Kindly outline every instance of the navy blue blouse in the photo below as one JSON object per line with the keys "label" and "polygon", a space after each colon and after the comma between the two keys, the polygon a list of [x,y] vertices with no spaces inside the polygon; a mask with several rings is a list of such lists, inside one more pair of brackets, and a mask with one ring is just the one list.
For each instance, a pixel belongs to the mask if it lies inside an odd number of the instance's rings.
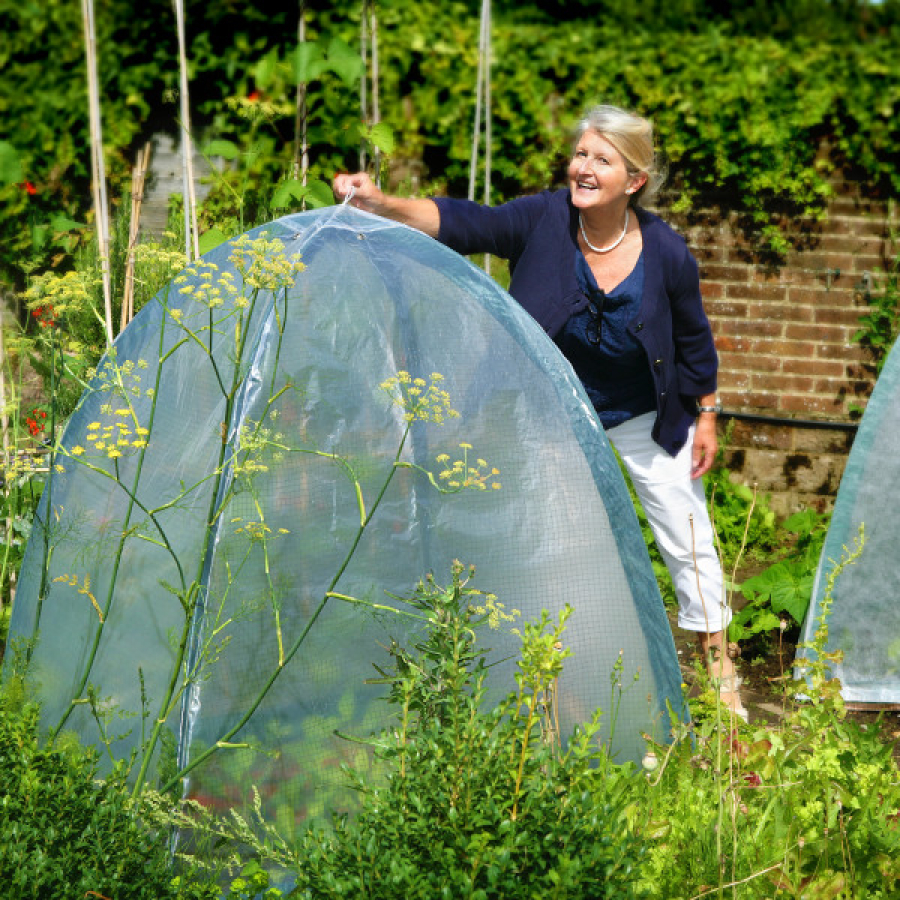
{"label": "navy blue blouse", "polygon": [[621,283],[608,293],[599,288],[583,253],[579,248],[575,258],[576,275],[582,291],[588,299],[588,305],[570,318],[554,340],[572,365],[605,428],[609,428],[656,409],[654,385],[645,350],[627,328],[638,317],[644,284],[644,258],[642,252],[633,270]]}
{"label": "navy blue blouse", "polygon": [[[644,261],[644,282],[640,310],[627,329],[643,347],[653,380],[656,414],[652,438],[673,457],[684,444],[696,415],[696,398],[716,391],[717,359],[712,332],[702,304],[697,265],[683,238],[656,216],[638,207],[633,210],[641,227]],[[470,201],[435,197],[440,215],[439,240],[462,254],[489,252],[510,261],[510,294],[536,319],[552,339],[556,337],[571,317],[577,314],[589,303],[576,278],[575,258],[578,247],[578,212],[572,205],[568,189],[522,197],[497,207],[482,206]]]}

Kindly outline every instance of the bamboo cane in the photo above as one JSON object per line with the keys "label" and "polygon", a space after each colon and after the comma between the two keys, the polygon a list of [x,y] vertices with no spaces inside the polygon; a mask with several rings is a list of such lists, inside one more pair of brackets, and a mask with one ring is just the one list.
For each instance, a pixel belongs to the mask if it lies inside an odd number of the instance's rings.
{"label": "bamboo cane", "polygon": [[[295,124],[294,155],[292,169],[292,175],[295,179],[300,178],[302,185],[307,186],[309,163],[308,146],[307,83],[298,80],[297,89]],[[299,7],[298,30],[298,47],[306,41],[305,0],[300,0]]]}
{"label": "bamboo cane", "polygon": [[[362,69],[360,83],[360,115],[364,125],[369,125],[368,104],[368,20],[370,0],[363,0],[361,15],[360,34],[360,53],[362,61]],[[360,143],[359,156],[359,171],[365,171],[367,159],[365,142],[363,139]]]}
{"label": "bamboo cane", "polygon": [[[372,70],[371,82],[372,86],[372,125],[380,123],[379,84],[378,24],[374,1],[370,5],[370,26]],[[377,145],[374,149],[374,157],[377,187],[381,188],[381,152]]]}
{"label": "bamboo cane", "polygon": [[[476,104],[471,153],[468,195],[469,200],[475,200],[476,180],[482,121],[484,125],[485,152],[484,157],[484,188],[483,203],[490,206],[492,149],[491,104],[491,9],[490,0],[482,0],[479,36],[478,65],[476,79]],[[484,270],[490,274],[490,256],[486,254],[484,261]]]}
{"label": "bamboo cane", "polygon": [[136,162],[132,172],[131,211],[129,230],[129,237],[120,324],[120,333],[126,327],[134,316],[134,287],[135,249],[139,234],[141,209],[146,175],[152,145],[148,142],[139,150]]}
{"label": "bamboo cane", "polygon": [[109,222],[101,123],[93,0],[82,0],[82,8],[85,42],[91,145],[93,199],[104,297],[104,319],[107,343],[111,344],[113,340],[111,286],[109,259]]}
{"label": "bamboo cane", "polygon": [[[6,363],[3,334],[3,310],[0,306],[0,428],[2,444],[2,466],[5,471],[10,457],[9,450],[9,422],[6,405],[5,367]],[[2,491],[6,501],[4,505],[6,512],[5,526],[7,544],[12,540],[12,520],[9,505],[9,485],[5,473],[2,482]],[[2,593],[0,593],[0,611],[2,611],[3,605]]]}
{"label": "bamboo cane", "polygon": [[174,0],[179,54],[180,84],[181,139],[183,165],[185,232],[186,255],[189,261],[199,258],[199,248],[197,222],[197,211],[193,167],[193,157],[190,118],[184,8],[183,0]]}

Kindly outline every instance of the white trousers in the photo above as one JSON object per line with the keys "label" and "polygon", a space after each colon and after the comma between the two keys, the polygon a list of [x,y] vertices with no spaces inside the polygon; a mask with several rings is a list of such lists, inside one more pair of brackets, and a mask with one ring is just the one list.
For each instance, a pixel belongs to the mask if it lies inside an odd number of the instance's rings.
{"label": "white trousers", "polygon": [[727,607],[722,572],[715,546],[702,480],[690,478],[694,427],[683,448],[674,459],[651,439],[651,432],[656,413],[648,413],[607,430],[607,435],[623,461],[648,519],[657,545],[671,575],[679,605],[678,626],[689,631],[714,633],[724,630],[730,620],[731,612]]}

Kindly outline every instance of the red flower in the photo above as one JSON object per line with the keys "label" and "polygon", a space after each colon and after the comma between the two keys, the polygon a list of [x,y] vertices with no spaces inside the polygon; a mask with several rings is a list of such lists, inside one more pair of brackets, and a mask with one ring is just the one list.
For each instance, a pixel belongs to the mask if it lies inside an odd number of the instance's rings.
{"label": "red flower", "polygon": [[29,432],[32,436],[36,436],[45,429],[43,422],[39,421],[47,418],[47,412],[35,407],[25,419],[26,426]]}
{"label": "red flower", "polygon": [[32,312],[32,316],[37,319],[40,327],[56,327],[57,323],[55,317],[55,310],[51,304],[36,307]]}
{"label": "red flower", "polygon": [[24,182],[17,185],[17,186],[23,189],[28,194],[33,196],[37,194],[37,189],[34,184],[29,181]]}
{"label": "red flower", "polygon": [[258,102],[261,98],[261,94],[258,90],[254,90],[247,96],[247,100],[251,102]]}

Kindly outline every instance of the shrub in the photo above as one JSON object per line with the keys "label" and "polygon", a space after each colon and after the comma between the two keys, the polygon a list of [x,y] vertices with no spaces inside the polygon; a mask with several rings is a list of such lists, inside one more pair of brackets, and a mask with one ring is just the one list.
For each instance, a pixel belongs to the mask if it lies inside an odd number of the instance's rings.
{"label": "shrub", "polygon": [[7,692],[0,700],[0,878],[3,896],[13,898],[63,898],[104,897],[116,900],[214,900],[219,892],[187,878],[181,886],[173,882],[166,833],[152,832],[141,823],[139,802],[130,799],[123,766],[117,766],[110,775],[99,781],[97,755],[70,741],[51,749],[42,743],[38,733],[38,705],[31,703],[17,704]]}

